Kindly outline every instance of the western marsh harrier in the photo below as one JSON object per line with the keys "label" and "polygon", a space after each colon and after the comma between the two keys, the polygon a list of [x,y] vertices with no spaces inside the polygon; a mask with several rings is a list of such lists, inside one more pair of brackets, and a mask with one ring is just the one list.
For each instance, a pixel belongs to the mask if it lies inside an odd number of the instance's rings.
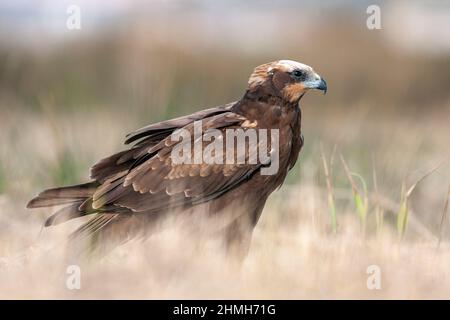
{"label": "western marsh harrier", "polygon": [[[113,247],[135,237],[146,237],[161,218],[169,216],[177,216],[188,220],[191,225],[204,218],[214,221],[208,227],[215,236],[222,235],[227,248],[246,254],[249,246],[252,232],[260,216],[268,196],[282,184],[288,172],[295,164],[303,144],[301,129],[301,111],[298,102],[309,89],[327,90],[326,82],[309,66],[291,60],[280,60],[257,66],[250,77],[246,91],[240,100],[226,105],[204,110],[185,116],[149,125],[126,136],[125,144],[133,144],[130,148],[101,160],[90,169],[91,182],[83,184],[45,190],[27,204],[28,208],[64,206],[46,220],[45,226],[57,225],[68,220],[88,215],[93,217],[71,235],[72,240],[94,235],[102,242],[106,242]],[[262,174],[263,169],[271,166],[270,161],[251,163],[249,161],[217,163],[194,162],[180,163],[172,161],[177,141],[173,141],[173,134],[182,130],[194,139],[194,124],[200,121],[202,132],[213,129],[222,134],[228,129],[254,130],[276,130],[278,135],[276,171],[269,174]],[[207,147],[209,139],[200,139],[202,146]],[[242,156],[248,161],[250,152],[245,151]],[[188,147],[188,151],[195,157],[195,148]],[[272,142],[269,147],[271,152],[275,146]],[[226,145],[224,137],[220,144]]]}

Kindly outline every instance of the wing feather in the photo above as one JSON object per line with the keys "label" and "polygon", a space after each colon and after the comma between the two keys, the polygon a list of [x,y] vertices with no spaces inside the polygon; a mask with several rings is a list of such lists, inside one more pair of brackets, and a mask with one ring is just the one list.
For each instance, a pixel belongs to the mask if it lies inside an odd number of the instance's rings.
{"label": "wing feather", "polygon": [[[172,163],[171,152],[177,141],[173,141],[168,136],[148,149],[146,154],[142,155],[126,174],[112,181],[108,180],[97,190],[93,197],[93,209],[99,209],[105,206],[112,205],[127,208],[135,212],[157,212],[180,206],[195,205],[218,197],[252,176],[260,168],[261,164],[208,164],[204,163],[198,164],[178,164]],[[228,128],[239,128],[247,119],[240,115],[230,112],[223,112],[204,118],[203,124],[203,132],[209,129],[218,129],[223,131]],[[182,128],[186,130],[193,136],[194,132],[194,125],[192,121]],[[154,130],[160,130],[161,126],[150,126],[137,134]],[[186,123],[178,118],[177,123]],[[203,142],[205,147],[209,142]]]}

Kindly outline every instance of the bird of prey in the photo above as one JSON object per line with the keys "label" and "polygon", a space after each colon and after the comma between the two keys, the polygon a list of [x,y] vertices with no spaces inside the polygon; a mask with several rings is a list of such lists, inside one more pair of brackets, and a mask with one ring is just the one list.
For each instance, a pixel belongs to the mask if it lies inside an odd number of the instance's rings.
{"label": "bird of prey", "polygon": [[[28,203],[27,208],[63,206],[46,220],[45,226],[56,225],[71,219],[86,216],[93,217],[72,233],[70,238],[74,240],[94,236],[99,241],[114,247],[134,238],[144,238],[153,233],[158,221],[169,216],[185,219],[190,227],[203,219],[214,221],[208,227],[214,236],[221,237],[228,250],[245,256],[249,248],[252,232],[260,216],[268,196],[282,184],[288,172],[295,164],[303,144],[301,129],[301,113],[299,101],[308,90],[317,89],[326,92],[328,84],[310,66],[290,60],[280,60],[256,66],[250,77],[243,97],[239,100],[225,105],[204,110],[185,116],[149,125],[127,135],[125,144],[133,144],[129,148],[99,161],[90,170],[90,182],[82,184],[45,190]],[[170,139],[180,128],[193,135],[193,124],[201,120],[202,129],[216,129],[223,133],[228,129],[277,129],[279,134],[278,169],[274,174],[263,175],[261,171],[270,164],[266,163],[197,163],[175,163],[171,157],[176,144]],[[249,151],[243,156],[248,158]],[[209,144],[203,140],[202,145]]]}

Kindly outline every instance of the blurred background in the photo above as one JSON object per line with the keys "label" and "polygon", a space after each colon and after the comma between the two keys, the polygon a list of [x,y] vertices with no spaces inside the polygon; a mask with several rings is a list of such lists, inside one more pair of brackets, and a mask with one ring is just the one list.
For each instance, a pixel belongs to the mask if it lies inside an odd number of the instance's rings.
{"label": "blurred background", "polygon": [[[352,197],[352,188],[340,159],[341,154],[352,172],[359,173],[364,183],[357,182],[360,191],[366,183],[368,197],[375,193],[382,195],[387,229],[395,230],[397,213],[402,200],[402,185],[408,186],[449,157],[450,119],[450,1],[273,1],[170,0],[152,1],[99,0],[5,1],[0,2],[0,241],[0,256],[6,257],[35,243],[35,237],[48,212],[31,213],[24,209],[27,200],[41,189],[63,184],[73,184],[88,180],[88,168],[99,159],[121,149],[125,134],[150,123],[237,100],[243,95],[249,75],[255,66],[278,59],[291,59],[310,65],[327,80],[329,88],[327,96],[312,91],[302,100],[303,128],[306,143],[296,167],[292,171],[285,186],[271,198],[263,219],[275,219],[277,228],[284,221],[307,222],[326,234],[331,228],[321,148],[327,161],[333,158],[332,180],[337,211],[338,232],[345,231],[344,216],[356,216]],[[449,219],[442,221],[442,213],[450,180],[449,165],[445,163],[418,185],[409,199],[410,218],[406,236],[413,241],[424,239],[434,242],[438,237],[449,238]],[[381,29],[368,29],[369,5],[377,5],[380,9]],[[66,24],[73,15],[72,4],[80,10],[80,28],[71,29]],[[377,202],[370,201],[367,220],[371,221]]]}

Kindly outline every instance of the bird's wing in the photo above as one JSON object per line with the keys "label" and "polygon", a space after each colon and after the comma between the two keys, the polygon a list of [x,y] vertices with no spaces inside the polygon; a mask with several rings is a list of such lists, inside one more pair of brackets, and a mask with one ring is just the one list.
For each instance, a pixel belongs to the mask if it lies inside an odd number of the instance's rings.
{"label": "bird's wing", "polygon": [[133,132],[127,135],[125,142],[127,145],[135,141],[135,145],[129,149],[115,154],[101,160],[92,167],[90,173],[91,179],[98,181],[102,183],[121,172],[130,168],[136,160],[146,154],[149,149],[153,147],[168,136],[175,130],[183,127],[195,121],[223,113],[228,112],[235,103],[233,102],[228,104],[204,110],[185,116],[149,125]]}
{"label": "bird's wing", "polygon": [[127,135],[126,144],[128,144],[148,136],[167,131],[171,132],[176,129],[183,127],[194,121],[199,120],[222,113],[229,111],[236,102],[233,102],[228,104],[220,106],[199,111],[189,115],[164,121],[146,126],[135,131]]}
{"label": "bird's wing", "polygon": [[[117,206],[127,208],[135,212],[155,212],[176,207],[193,205],[214,199],[235,187],[249,178],[260,169],[262,163],[252,164],[248,163],[249,150],[245,154],[246,159],[239,164],[207,164],[203,162],[199,164],[177,164],[172,161],[171,152],[178,141],[172,141],[171,137],[166,137],[134,161],[133,165],[128,170],[124,170],[109,178],[99,187],[93,196],[93,209],[100,209],[106,207]],[[222,131],[231,128],[241,128],[246,129],[247,118],[232,112],[226,112],[204,118],[202,122],[204,132],[209,129],[218,129]],[[194,134],[194,124],[190,123],[182,128],[190,133],[193,142]],[[203,147],[209,143],[203,142]],[[253,149],[259,146],[252,146]]]}

